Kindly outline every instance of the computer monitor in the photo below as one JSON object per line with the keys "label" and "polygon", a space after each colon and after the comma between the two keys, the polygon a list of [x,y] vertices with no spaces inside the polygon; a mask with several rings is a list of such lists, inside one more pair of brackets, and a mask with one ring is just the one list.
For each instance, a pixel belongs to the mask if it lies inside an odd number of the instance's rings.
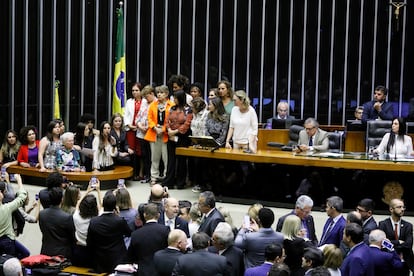
{"label": "computer monitor", "polygon": [[273,118],[272,121],[272,129],[289,129],[291,125],[303,125],[303,121],[304,122],[302,119],[279,119]]}
{"label": "computer monitor", "polygon": [[359,120],[347,120],[346,129],[348,131],[366,131],[366,125],[361,122],[363,121]]}

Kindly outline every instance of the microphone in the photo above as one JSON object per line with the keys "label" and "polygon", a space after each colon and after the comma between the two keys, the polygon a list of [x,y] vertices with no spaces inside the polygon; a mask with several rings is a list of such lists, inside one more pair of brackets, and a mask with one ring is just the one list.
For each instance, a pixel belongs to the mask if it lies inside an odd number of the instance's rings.
{"label": "microphone", "polygon": [[213,153],[223,145],[217,142],[217,145],[211,149],[211,153]]}

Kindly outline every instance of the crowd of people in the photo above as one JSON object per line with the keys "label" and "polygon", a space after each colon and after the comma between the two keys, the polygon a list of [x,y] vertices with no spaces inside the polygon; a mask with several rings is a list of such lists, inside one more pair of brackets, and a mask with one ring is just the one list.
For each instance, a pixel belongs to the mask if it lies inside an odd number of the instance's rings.
{"label": "crowd of people", "polygon": [[[277,219],[272,209],[257,202],[245,210],[246,216],[241,225],[234,225],[230,214],[224,207],[217,207],[214,193],[210,191],[200,192],[197,203],[171,197],[167,188],[155,183],[151,188],[148,200],[134,206],[133,197],[124,185],[101,194],[100,183],[89,183],[86,191],[81,192],[75,184],[69,182],[58,172],[51,173],[46,180],[47,188],[39,190],[39,202],[26,209],[27,195],[19,175],[15,175],[19,190],[12,196],[8,172],[0,181],[0,199],[1,233],[0,244],[1,252],[21,259],[31,254],[24,246],[16,240],[16,231],[11,212],[30,213],[33,208],[37,210],[31,222],[38,223],[42,236],[40,253],[49,256],[62,255],[70,260],[73,265],[92,268],[97,273],[112,273],[118,264],[138,264],[138,275],[408,275],[414,267],[412,224],[403,219],[405,208],[403,200],[399,198],[389,199],[390,216],[377,223],[374,218],[375,205],[373,199],[365,198],[360,200],[354,211],[343,214],[343,199],[335,195],[326,199],[326,209],[327,219],[320,237],[315,233],[315,222],[311,212],[315,202],[309,196],[303,195],[297,198],[294,209]],[[13,197],[5,202],[6,195]]]}

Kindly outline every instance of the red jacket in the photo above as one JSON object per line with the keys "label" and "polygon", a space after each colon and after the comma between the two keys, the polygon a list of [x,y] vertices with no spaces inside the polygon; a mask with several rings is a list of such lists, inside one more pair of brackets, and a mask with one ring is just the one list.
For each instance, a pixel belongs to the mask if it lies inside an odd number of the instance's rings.
{"label": "red jacket", "polygon": [[[28,154],[29,152],[28,145],[21,145],[21,146],[18,153],[17,159],[19,164],[22,162],[28,163]],[[39,140],[36,140],[36,147],[39,148]]]}

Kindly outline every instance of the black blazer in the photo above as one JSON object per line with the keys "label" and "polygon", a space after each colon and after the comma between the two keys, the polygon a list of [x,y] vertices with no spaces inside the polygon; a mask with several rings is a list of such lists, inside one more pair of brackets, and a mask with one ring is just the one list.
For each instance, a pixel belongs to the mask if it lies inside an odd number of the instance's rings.
{"label": "black blazer", "polygon": [[130,245],[128,249],[128,257],[129,261],[133,263],[137,263],[139,268],[139,275],[147,275],[151,276],[156,274],[156,272],[153,260],[154,253],[160,250],[165,249],[168,245],[168,237],[170,230],[170,228],[164,225],[162,225],[156,222],[150,222],[145,224],[140,228],[134,231],[131,236],[131,241]]}
{"label": "black blazer", "polygon": [[88,229],[87,242],[87,246],[92,254],[92,257],[94,261],[94,269],[99,273],[105,272],[112,273],[116,265],[126,261],[126,254],[127,252],[124,241],[124,236],[131,236],[131,231],[126,221],[122,218],[112,213],[104,213],[102,215],[92,218]]}
{"label": "black blazer", "polygon": [[[180,217],[178,215],[175,219],[175,222],[174,229],[179,229],[185,232],[188,238],[190,237],[189,233],[188,222]],[[158,223],[164,225],[165,225],[165,217],[164,213],[161,213],[160,218],[159,216]]]}
{"label": "black blazer", "polygon": [[70,259],[72,256],[72,247],[75,242],[75,229],[72,215],[65,212],[56,206],[50,206],[50,207],[39,212],[39,226],[42,233],[42,241],[41,254],[52,256],[57,255],[62,255]]}
{"label": "black blazer", "polygon": [[172,272],[178,258],[184,254],[181,251],[173,249],[167,247],[165,249],[157,251],[154,255],[154,256],[153,260],[156,271],[157,272],[159,276],[170,276]]}
{"label": "black blazer", "polygon": [[414,257],[412,248],[413,246],[413,227],[411,223],[405,220],[401,220],[399,239],[400,240],[404,241],[404,243],[400,244],[399,241],[395,240],[394,229],[394,225],[392,225],[390,218],[388,218],[379,222],[379,228],[385,232],[387,238],[392,242],[397,253],[402,253],[405,261],[409,268],[413,271],[414,263]]}
{"label": "black blazer", "polygon": [[228,266],[226,258],[217,254],[213,254],[205,250],[201,249],[190,254],[186,254],[179,257],[171,275],[199,276],[202,275],[230,275],[230,267]]}
{"label": "black blazer", "polygon": [[[318,240],[316,235],[315,228],[314,220],[312,215],[308,215],[305,220],[306,224],[307,224],[308,230],[309,239],[312,243],[313,245],[317,246],[318,244]],[[276,230],[277,232],[281,232],[282,227],[285,220],[287,216],[291,215],[295,215],[294,211],[291,211],[290,213],[280,217],[277,223]]]}
{"label": "black blazer", "polygon": [[[225,256],[229,265],[231,265],[231,273],[230,275],[234,276],[243,275],[245,270],[244,261],[244,256],[243,251],[239,248],[233,245],[229,247],[222,253],[222,256]],[[212,246],[208,248],[208,251],[215,254],[218,254],[218,251],[216,247]]]}
{"label": "black blazer", "polygon": [[371,216],[367,222],[363,225],[364,237],[364,241],[368,246],[369,244],[369,235],[371,231],[377,229],[378,227],[378,226],[373,216]]}
{"label": "black blazer", "polygon": [[220,211],[215,208],[214,208],[212,212],[209,215],[209,216],[204,219],[201,224],[198,231],[200,232],[204,232],[205,233],[211,237],[216,227],[219,222],[223,222],[225,221],[224,218],[220,212]]}
{"label": "black blazer", "polygon": [[364,110],[363,108],[362,122],[365,123],[369,120],[375,120],[379,118],[383,120],[392,120],[394,116],[393,113],[393,106],[390,102],[385,102],[383,103],[381,108],[381,112],[378,113],[374,108],[375,101],[370,101],[363,104]]}

